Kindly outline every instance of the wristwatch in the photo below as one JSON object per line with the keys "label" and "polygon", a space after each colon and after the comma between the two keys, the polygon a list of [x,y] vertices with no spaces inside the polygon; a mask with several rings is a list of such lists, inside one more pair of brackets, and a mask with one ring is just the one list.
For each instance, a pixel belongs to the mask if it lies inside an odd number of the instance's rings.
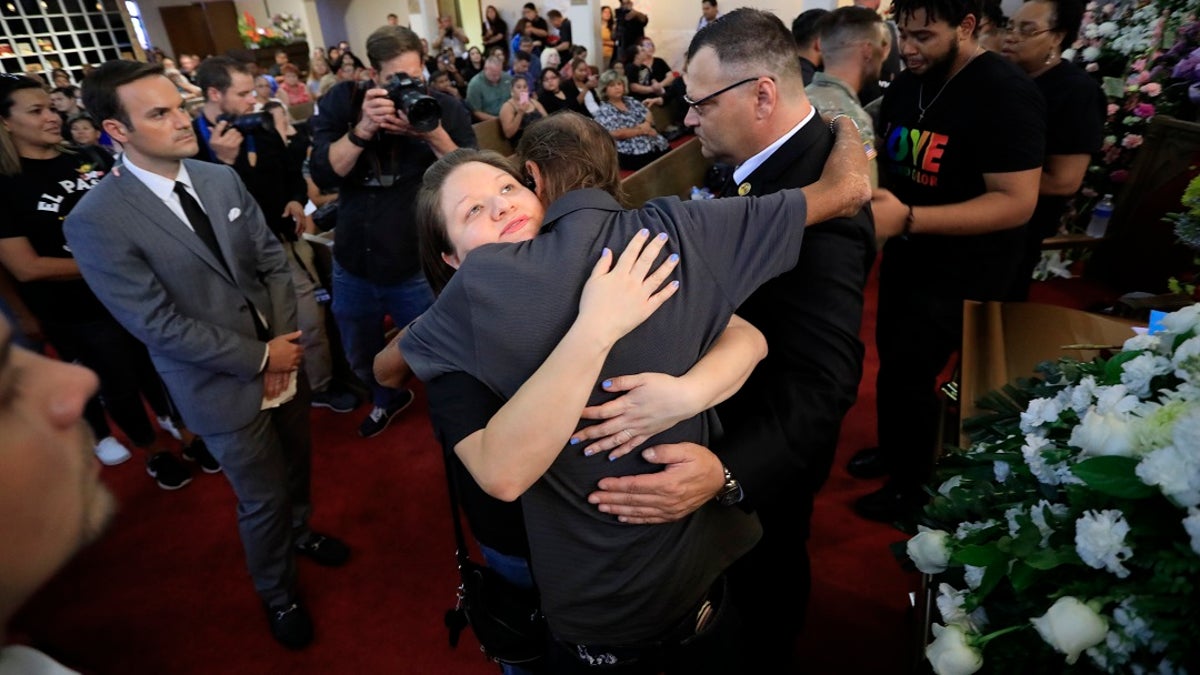
{"label": "wristwatch", "polygon": [[728,468],[722,465],[725,481],[723,486],[714,498],[718,503],[724,506],[732,506],[738,504],[743,498],[743,490],[738,480],[734,478]]}
{"label": "wristwatch", "polygon": [[363,139],[356,134],[354,129],[351,129],[347,135],[351,143],[357,147],[365,149],[370,145],[370,141]]}

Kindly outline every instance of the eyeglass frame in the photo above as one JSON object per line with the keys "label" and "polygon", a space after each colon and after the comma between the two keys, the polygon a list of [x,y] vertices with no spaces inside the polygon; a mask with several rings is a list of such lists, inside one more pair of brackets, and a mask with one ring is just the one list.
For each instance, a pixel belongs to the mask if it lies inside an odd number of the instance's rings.
{"label": "eyeglass frame", "polygon": [[703,105],[711,101],[722,94],[745,84],[759,80],[761,76],[747,78],[727,86],[697,100],[693,100],[685,93],[682,97],[683,102],[690,108],[695,108],[699,115]]}
{"label": "eyeglass frame", "polygon": [[1045,33],[1057,31],[1058,27],[1054,27],[1028,32],[1024,30],[1013,22],[1009,21],[1006,25],[1001,28],[1007,36],[1015,34],[1022,40],[1031,39]]}

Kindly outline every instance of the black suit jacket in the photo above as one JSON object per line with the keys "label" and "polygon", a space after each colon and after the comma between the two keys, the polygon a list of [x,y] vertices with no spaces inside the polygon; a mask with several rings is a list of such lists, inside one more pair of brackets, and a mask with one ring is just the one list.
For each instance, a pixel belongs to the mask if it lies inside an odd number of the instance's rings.
{"label": "black suit jacket", "polygon": [[[738,310],[738,314],[762,330],[770,350],[740,391],[717,409],[726,433],[715,445],[720,458],[744,487],[744,508],[762,511],[778,508],[804,515],[810,507],[811,499],[828,475],[843,417],[854,402],[861,377],[864,348],[859,336],[863,307],[863,289],[875,256],[875,233],[868,206],[853,218],[830,220],[807,228],[797,267],[761,286]],[[833,145],[833,134],[818,116],[808,123],[742,182],[752,195],[769,194],[785,188],[802,187],[817,181]],[[740,186],[728,181],[724,195],[738,194]],[[806,519],[794,526],[808,528]]]}

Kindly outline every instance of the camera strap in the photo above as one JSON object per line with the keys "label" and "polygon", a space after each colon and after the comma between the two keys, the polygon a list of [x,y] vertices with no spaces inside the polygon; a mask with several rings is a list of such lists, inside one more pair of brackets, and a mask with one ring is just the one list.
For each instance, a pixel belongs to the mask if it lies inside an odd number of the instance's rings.
{"label": "camera strap", "polygon": [[[200,129],[200,134],[204,141],[210,158],[213,163],[223,163],[217,157],[211,146],[211,142],[212,130],[210,124],[205,115],[201,112],[197,117],[198,125]],[[255,167],[257,162],[257,156],[255,140],[252,135],[246,135],[244,138],[243,146],[247,153],[248,162],[251,167]]]}

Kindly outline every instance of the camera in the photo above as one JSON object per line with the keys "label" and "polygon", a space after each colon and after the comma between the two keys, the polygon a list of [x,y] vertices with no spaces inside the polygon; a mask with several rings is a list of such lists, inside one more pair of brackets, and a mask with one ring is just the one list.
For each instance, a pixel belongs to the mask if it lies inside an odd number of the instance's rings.
{"label": "camera", "polygon": [[440,105],[435,98],[427,94],[423,83],[405,74],[395,74],[385,83],[384,88],[398,110],[403,111],[413,129],[422,132],[434,131],[439,124],[442,111]]}
{"label": "camera", "polygon": [[243,134],[250,134],[260,131],[272,131],[275,127],[274,119],[270,113],[264,112],[256,112],[243,115],[222,114],[217,118],[217,122],[224,121],[228,122],[230,128],[234,128]]}

